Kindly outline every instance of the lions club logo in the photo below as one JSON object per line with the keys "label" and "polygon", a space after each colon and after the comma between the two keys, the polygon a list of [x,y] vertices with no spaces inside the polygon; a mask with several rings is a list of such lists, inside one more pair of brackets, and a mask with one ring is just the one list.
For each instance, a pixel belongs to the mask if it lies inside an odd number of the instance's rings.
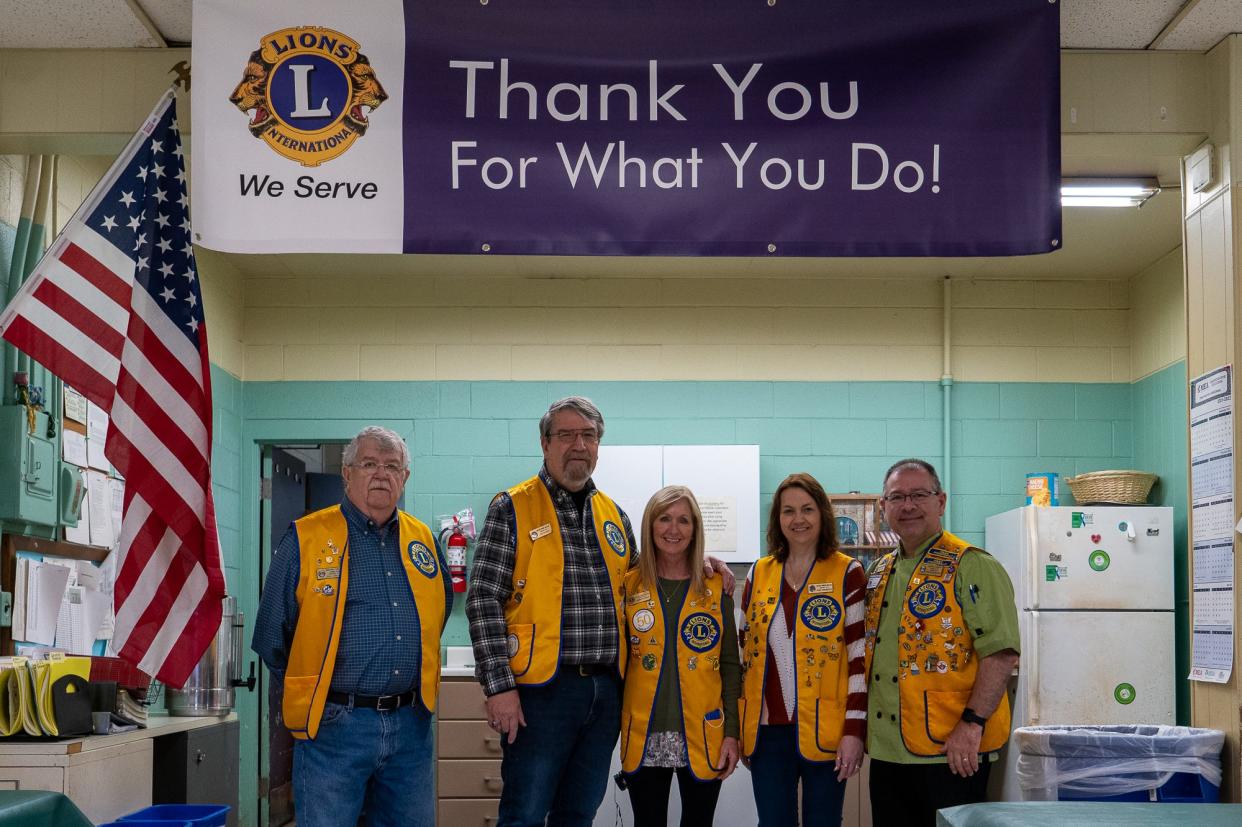
{"label": "lions club logo", "polygon": [[611,521],[606,521],[604,525],[604,532],[605,538],[611,548],[618,554],[624,556],[626,553],[626,544],[624,532],[617,524]]}
{"label": "lions club logo", "polygon": [[243,77],[228,100],[251,117],[249,131],[281,155],[311,168],[344,154],[369,127],[368,116],[388,98],[366,56],[358,52],[359,44],[340,32],[321,27],[291,27],[266,35],[248,60]]}
{"label": "lions club logo", "polygon": [[946,593],[943,584],[938,581],[928,581],[919,586],[911,595],[908,603],[910,611],[918,618],[929,618],[940,612],[946,602]]}
{"label": "lions club logo", "polygon": [[407,552],[413,565],[422,573],[430,578],[435,577],[438,571],[438,565],[435,554],[424,544],[418,541],[412,541],[407,548]]}
{"label": "lions club logo", "polygon": [[683,641],[692,651],[703,652],[715,646],[720,634],[720,628],[715,618],[708,614],[700,612],[689,616],[682,625],[680,632]]}
{"label": "lions club logo", "polygon": [[820,632],[831,630],[839,623],[842,615],[840,604],[833,597],[825,595],[819,595],[810,598],[803,603],[800,614],[802,620],[805,625],[813,630]]}

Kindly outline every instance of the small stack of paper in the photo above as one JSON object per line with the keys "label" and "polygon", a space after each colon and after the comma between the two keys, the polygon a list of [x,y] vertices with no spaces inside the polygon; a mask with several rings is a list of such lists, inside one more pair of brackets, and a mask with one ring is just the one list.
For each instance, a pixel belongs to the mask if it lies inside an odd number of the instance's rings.
{"label": "small stack of paper", "polygon": [[147,706],[135,700],[126,689],[117,689],[117,709],[113,714],[113,721],[119,719],[126,724],[147,727]]}

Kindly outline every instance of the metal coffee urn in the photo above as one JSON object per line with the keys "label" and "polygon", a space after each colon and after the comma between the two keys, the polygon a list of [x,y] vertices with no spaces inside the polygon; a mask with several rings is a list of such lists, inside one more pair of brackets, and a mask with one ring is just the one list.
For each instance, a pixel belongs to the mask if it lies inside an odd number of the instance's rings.
{"label": "metal coffee urn", "polygon": [[249,678],[242,679],[244,615],[237,610],[236,599],[230,596],[223,599],[223,615],[220,629],[182,689],[167,688],[165,704],[169,714],[175,716],[207,716],[228,714],[234,706],[235,688],[243,686],[252,692],[255,685],[255,663],[251,661]]}

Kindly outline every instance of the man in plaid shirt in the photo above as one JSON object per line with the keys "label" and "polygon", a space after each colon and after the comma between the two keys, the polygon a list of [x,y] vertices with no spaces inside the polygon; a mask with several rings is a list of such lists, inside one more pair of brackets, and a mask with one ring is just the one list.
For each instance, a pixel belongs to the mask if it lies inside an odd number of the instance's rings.
{"label": "man in plaid shirt", "polygon": [[580,396],[554,402],[539,424],[544,463],[536,476],[496,496],[489,508],[476,551],[467,608],[478,676],[486,694],[490,726],[502,735],[503,761],[499,827],[542,825],[551,813],[551,824],[590,825],[606,790],[611,755],[619,733],[622,659],[618,615],[621,579],[636,559],[637,548],[629,518],[591,482],[605,423],[595,404]]}

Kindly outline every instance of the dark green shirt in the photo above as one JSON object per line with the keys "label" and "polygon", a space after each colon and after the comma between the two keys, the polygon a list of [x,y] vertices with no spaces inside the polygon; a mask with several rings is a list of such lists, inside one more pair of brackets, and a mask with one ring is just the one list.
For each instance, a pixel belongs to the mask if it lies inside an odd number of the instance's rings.
{"label": "dark green shirt", "polygon": [[[659,597],[665,619],[665,664],[671,668],[662,668],[655,698],[649,732],[684,732],[677,658],[678,625],[677,620],[690,580],[670,580],[659,577]],[[734,612],[734,603],[730,595],[721,595],[721,609],[723,624],[720,657],[725,737],[740,737],[740,726],[737,701],[740,695],[741,673]]]}

